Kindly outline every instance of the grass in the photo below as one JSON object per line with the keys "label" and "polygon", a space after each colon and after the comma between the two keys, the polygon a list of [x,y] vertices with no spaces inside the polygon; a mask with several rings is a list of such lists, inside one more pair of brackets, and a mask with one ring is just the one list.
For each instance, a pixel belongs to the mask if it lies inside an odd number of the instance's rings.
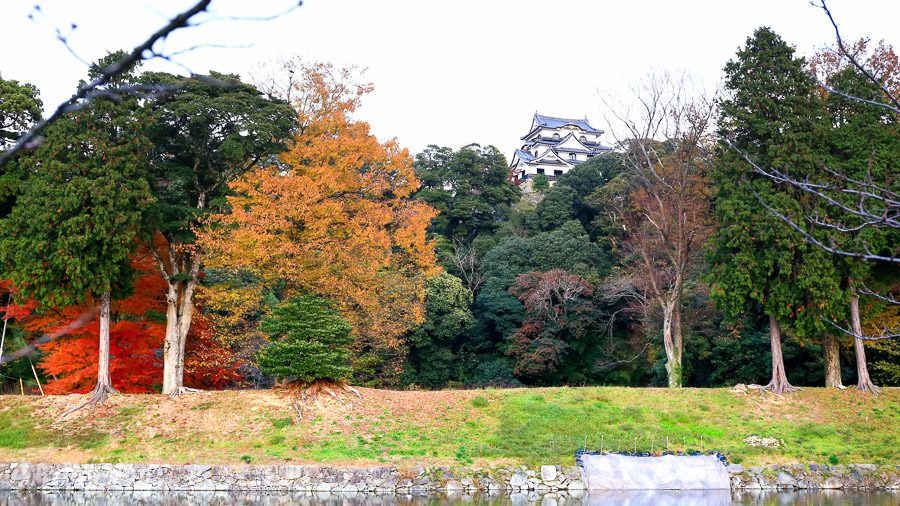
{"label": "grass", "polygon": [[[277,392],[221,392],[206,396],[190,396],[173,400],[157,396],[115,396],[108,406],[64,424],[54,424],[52,415],[62,408],[65,398],[0,397],[0,460],[55,460],[113,462],[299,463],[433,465],[573,463],[573,452],[580,447],[605,451],[720,450],[733,462],[754,465],[781,463],[855,463],[900,464],[900,389],[889,389],[877,399],[856,392],[807,388],[788,396],[737,395],[726,389],[637,389],[610,387],[429,392],[395,392],[363,389],[363,398],[311,408],[302,421],[294,418],[289,399]],[[781,439],[785,444],[777,448],[753,448],[742,442],[750,433]]]}
{"label": "grass", "polygon": [[18,407],[0,412],[0,448],[14,450],[33,448],[50,448],[64,446],[70,446],[85,450],[94,450],[106,447],[109,442],[109,435],[91,428],[64,426],[45,428],[37,427],[34,418],[25,407]]}

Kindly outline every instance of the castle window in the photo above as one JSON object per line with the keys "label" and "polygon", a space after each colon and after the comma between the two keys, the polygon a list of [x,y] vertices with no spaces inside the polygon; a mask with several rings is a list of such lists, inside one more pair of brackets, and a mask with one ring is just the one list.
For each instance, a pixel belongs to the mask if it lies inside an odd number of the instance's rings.
{"label": "castle window", "polygon": [[552,137],[554,141],[555,140],[560,140],[560,136],[559,133],[553,133]]}
{"label": "castle window", "polygon": [[577,157],[576,153],[570,153],[569,155],[569,159],[572,160],[576,160],[577,158]]}
{"label": "castle window", "polygon": [[583,142],[587,142],[586,136],[582,135],[581,137],[580,135],[580,141]]}
{"label": "castle window", "polygon": [[554,176],[560,176],[564,173],[563,172],[562,170],[554,170]]}
{"label": "castle window", "polygon": [[537,170],[536,168],[537,174],[544,174],[545,172],[546,171],[542,168],[538,168]]}

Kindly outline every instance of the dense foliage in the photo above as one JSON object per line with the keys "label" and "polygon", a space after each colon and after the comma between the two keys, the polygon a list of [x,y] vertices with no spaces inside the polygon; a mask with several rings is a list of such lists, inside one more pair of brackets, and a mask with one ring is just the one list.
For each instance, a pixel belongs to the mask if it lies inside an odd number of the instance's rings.
{"label": "dense foliage", "polygon": [[325,300],[311,295],[302,295],[287,300],[274,309],[272,315],[263,319],[260,328],[273,341],[271,345],[262,349],[259,354],[259,364],[262,371],[281,379],[310,383],[320,380],[337,382],[349,379],[353,372],[350,363],[352,338],[350,334],[353,327]]}
{"label": "dense foliage", "polygon": [[[783,393],[798,385],[849,385],[877,393],[875,384],[900,385],[899,340],[864,341],[847,335],[889,333],[900,324],[897,264],[836,255],[821,244],[891,256],[900,242],[897,230],[852,218],[860,195],[847,191],[827,200],[788,182],[786,175],[826,189],[837,180],[873,180],[896,190],[900,140],[898,115],[872,105],[900,84],[900,64],[889,46],[854,46],[879,81],[877,85],[830,49],[806,60],[770,28],[759,28],[725,65],[719,101],[687,100],[684,88],[666,97],[671,82],[658,82],[643,99],[652,129],[628,118],[631,137],[555,179],[539,176],[521,186],[511,182],[507,159],[496,147],[470,144],[457,149],[432,145],[413,157],[394,140],[381,141],[354,114],[372,88],[358,68],[292,59],[272,65],[272,75],[252,85],[224,73],[186,77],[156,72],[124,74],[123,83],[158,89],[158,93],[101,97],[50,125],[39,145],[0,167],[0,306],[8,327],[3,360],[6,374],[32,374],[50,392],[86,391],[105,374],[122,391],[182,394],[186,387],[269,386],[278,381],[323,381],[417,388],[595,384],[701,386],[761,383]],[[41,104],[36,87],[0,78],[0,150],[41,117]]]}

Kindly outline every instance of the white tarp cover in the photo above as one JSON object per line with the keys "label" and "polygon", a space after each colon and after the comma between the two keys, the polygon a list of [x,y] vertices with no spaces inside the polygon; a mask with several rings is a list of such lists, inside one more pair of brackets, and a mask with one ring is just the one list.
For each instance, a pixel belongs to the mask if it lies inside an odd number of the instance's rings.
{"label": "white tarp cover", "polygon": [[730,477],[725,467],[717,457],[709,455],[697,456],[684,456],[668,455],[657,457],[643,457],[619,455],[582,455],[583,472],[586,485],[589,490],[703,490],[730,489]]}

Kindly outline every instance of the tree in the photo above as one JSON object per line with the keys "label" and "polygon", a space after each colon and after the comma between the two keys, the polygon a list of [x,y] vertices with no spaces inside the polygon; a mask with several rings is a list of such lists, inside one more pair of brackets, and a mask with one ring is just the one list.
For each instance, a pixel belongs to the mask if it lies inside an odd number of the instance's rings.
{"label": "tree", "polygon": [[[127,393],[150,393],[155,391],[153,385],[158,384],[163,367],[157,355],[163,341],[165,324],[154,317],[165,305],[161,289],[164,283],[148,253],[144,252],[131,258],[131,264],[136,274],[131,295],[111,303],[110,312],[114,316],[110,326],[110,356],[116,358],[110,362],[109,375],[118,390]],[[49,392],[60,393],[89,391],[97,374],[98,344],[97,340],[98,322],[93,319],[88,325],[77,328],[39,347],[42,353],[40,369],[53,378],[43,386]],[[90,309],[82,304],[53,309],[25,320],[24,325],[29,331],[52,332],[69,324]]]}
{"label": "tree", "polygon": [[574,360],[582,367],[574,367],[582,376],[589,367],[584,361],[590,354],[592,330],[596,323],[596,312],[592,303],[593,288],[584,279],[560,269],[553,269],[546,272],[532,272],[519,275],[508,291],[524,304],[527,316],[521,327],[507,338],[506,354],[514,359],[514,373],[519,376],[529,378],[540,383],[573,380],[572,367],[565,367]]}
{"label": "tree", "polygon": [[151,160],[153,190],[157,200],[148,211],[148,223],[153,233],[150,245],[166,282],[167,320],[164,355],[163,394],[177,395],[186,391],[183,384],[185,353],[187,338],[194,313],[194,299],[201,271],[202,253],[195,243],[195,230],[206,215],[222,209],[231,183],[258,164],[267,163],[273,155],[285,149],[285,142],[296,125],[296,115],[288,103],[262,96],[254,86],[240,82],[237,76],[212,72],[209,76],[199,76],[189,79],[163,73],[145,73],[140,80],[147,85],[167,87],[168,91],[150,104],[155,120],[151,131],[154,147]]}
{"label": "tree", "polygon": [[[900,116],[884,114],[884,110],[847,98],[839,93],[829,93],[825,96],[827,108],[831,118],[829,164],[846,176],[858,180],[870,178],[880,181],[889,181],[896,177],[897,159],[900,155]],[[876,295],[866,287],[866,282],[871,282],[872,272],[880,263],[885,264],[883,270],[892,271],[895,278],[899,270],[889,263],[868,261],[840,255],[838,261],[850,293],[850,331],[838,327],[838,332],[853,336],[857,370],[857,389],[878,394],[878,389],[871,380],[866,363],[864,337],[859,309],[859,292]],[[847,230],[841,234],[843,247],[885,252],[900,240],[900,229],[869,226],[854,222],[855,231]],[[828,85],[856,96],[877,96],[879,89],[854,67],[846,66],[825,77]],[[819,200],[820,208],[814,214],[816,221],[830,233],[834,226],[846,228],[849,224],[838,223],[840,213],[835,213],[834,206]],[[873,67],[884,66],[894,69],[895,77],[889,73],[883,77],[900,79],[900,68],[897,64],[897,58],[889,48],[879,48]],[[857,203],[858,198],[851,195],[839,195],[838,202],[849,207]],[[830,53],[819,55],[819,60],[826,60]],[[865,52],[865,43],[860,43],[859,51]],[[828,180],[826,171],[822,179]]]}
{"label": "tree", "polygon": [[[424,282],[434,268],[433,244],[426,239],[426,230],[435,212],[426,204],[411,197],[418,187],[408,152],[392,141],[381,143],[369,132],[369,125],[349,118],[359,101],[329,96],[332,83],[317,64],[302,68],[321,89],[314,87],[291,99],[302,105],[310,98],[318,101],[319,106],[300,110],[303,131],[297,135],[288,151],[280,155],[277,165],[258,167],[230,185],[234,195],[227,198],[229,212],[216,215],[201,233],[201,246],[209,251],[209,267],[251,273],[270,284],[285,283],[284,294],[309,293],[331,300],[353,325],[358,364],[365,357],[371,373],[394,378],[402,371],[403,335],[423,320]],[[351,87],[342,92],[355,94]]]}
{"label": "tree", "polygon": [[[769,208],[770,212],[813,244],[836,255],[876,262],[900,263],[900,255],[895,243],[880,251],[855,240],[858,231],[871,228],[900,229],[900,195],[893,179],[883,180],[868,174],[860,178],[851,177],[836,170],[824,167],[830,177],[825,181],[809,180],[778,167],[767,166],[747,157],[748,161],[757,173],[780,184],[788,185],[803,193],[810,199],[831,208],[832,215],[827,222],[808,216],[801,220]],[[882,114],[895,117],[900,116],[900,75],[897,58],[889,47],[880,46],[869,60],[864,62],[865,46],[848,47],[843,40],[839,29],[824,0],[820,0],[818,6],[824,11],[835,30],[837,49],[827,51],[814,64],[825,69],[825,74],[846,67],[855,68],[877,91],[869,96],[860,96],[837,89],[820,79],[823,93],[832,93],[852,101],[872,107]],[[808,232],[802,224],[804,220],[814,222],[827,232],[818,237]],[[882,335],[870,340],[885,339],[899,336],[885,329]],[[848,196],[855,197],[851,206],[842,199]]]}
{"label": "tree", "polygon": [[460,279],[443,271],[426,282],[425,313],[425,321],[409,333],[408,339],[410,350],[404,369],[404,382],[427,388],[438,388],[445,387],[449,381],[459,381],[465,368],[461,354],[462,349],[469,332],[474,328],[475,320],[470,308],[473,301],[472,292],[463,285]]}
{"label": "tree", "polygon": [[260,329],[269,336],[271,344],[260,351],[258,359],[262,371],[280,378],[300,381],[305,384],[323,381],[342,383],[352,376],[350,344],[354,341],[351,335],[352,326],[325,300],[311,295],[302,295],[290,299],[275,308],[272,315],[263,319]]}
{"label": "tree", "polygon": [[596,244],[592,243],[580,223],[572,219],[557,230],[540,233],[530,237],[509,236],[503,239],[485,255],[483,268],[485,283],[476,298],[475,310],[481,327],[482,339],[488,339],[487,346],[492,342],[498,342],[518,329],[526,316],[524,306],[516,297],[508,292],[518,275],[536,271],[544,272],[559,268],[588,280],[598,280],[608,271],[608,258]]}
{"label": "tree", "polygon": [[636,89],[642,113],[641,118],[632,118],[621,112],[616,114],[632,137],[624,142],[624,161],[628,171],[629,186],[627,195],[616,201],[621,205],[617,212],[625,233],[625,239],[619,252],[626,261],[624,276],[632,276],[647,299],[662,310],[662,331],[669,388],[682,387],[683,345],[682,318],[682,300],[686,281],[709,232],[709,193],[707,179],[711,158],[711,143],[707,132],[714,109],[712,102],[702,98],[689,99],[684,82],[664,75],[650,77]]}
{"label": "tree", "polygon": [[713,171],[714,207],[719,226],[710,242],[709,252],[711,295],[730,319],[745,313],[763,313],[769,320],[773,378],[767,387],[778,393],[794,390],[788,381],[781,350],[781,329],[787,325],[799,336],[821,335],[825,331],[823,317],[838,314],[840,303],[840,279],[829,254],[808,244],[803,236],[765,210],[766,206],[791,216],[801,216],[805,209],[797,191],[775,184],[767,178],[756,176],[749,159],[768,166],[787,168],[800,174],[815,174],[823,160],[822,140],[825,130],[824,109],[814,93],[815,83],[805,69],[805,60],[794,57],[794,51],[768,27],[756,30],[725,68],[727,96],[720,103],[719,134],[724,147]]}
{"label": "tree", "polygon": [[[131,70],[145,61],[157,58],[173,62],[176,55],[188,52],[202,45],[180,50],[170,45],[161,48],[171,34],[188,27],[199,25],[195,17],[207,12],[212,0],[199,0],[184,11],[167,20],[166,24],[155,31],[130,51],[119,53],[117,59],[105,61],[104,66],[99,68],[90,81],[81,82],[72,96],[57,106],[47,117],[34,122],[27,131],[17,137],[14,144],[0,152],[0,167],[8,163],[20,153],[33,149],[43,141],[42,135],[46,129],[69,114],[81,110],[98,98],[128,99],[128,97],[148,97],[174,88],[174,86],[137,84],[133,83],[118,85]],[[74,56],[75,52],[69,44],[68,37],[57,28],[57,38]],[[256,18],[262,20],[273,19],[290,12],[292,8],[280,14]],[[76,29],[76,24],[72,22],[69,35]],[[40,11],[38,4],[34,11]]]}
{"label": "tree", "polygon": [[558,229],[565,223],[573,219],[573,209],[576,197],[575,191],[567,186],[560,186],[558,184],[544,192],[544,197],[533,211],[526,215],[526,222],[531,230],[538,231],[546,231]]}
{"label": "tree", "polygon": [[[35,123],[40,121],[42,114],[41,110],[42,105],[37,88],[33,85],[12,80],[4,80],[0,74],[0,151],[7,149]],[[23,169],[11,159],[8,163],[0,164],[0,218],[7,216],[15,203],[15,199],[21,191],[22,181],[26,175]]]}
{"label": "tree", "polygon": [[449,148],[430,145],[423,152],[416,155],[414,165],[416,176],[422,183],[415,197],[431,205],[439,213],[432,224],[431,231],[452,242],[458,240],[468,245],[477,235],[493,233],[509,213],[509,206],[519,199],[521,192],[517,187],[509,182],[509,167],[504,156],[493,146],[481,147],[475,143],[454,151]]}
{"label": "tree", "polygon": [[[67,305],[88,300],[99,307],[99,354],[96,386],[86,404],[103,403],[109,393],[114,393],[110,373],[110,302],[112,295],[128,289],[131,272],[128,258],[134,249],[141,230],[142,209],[152,202],[146,176],[146,159],[150,148],[143,121],[137,121],[139,105],[134,98],[125,100],[96,99],[89,107],[60,119],[46,129],[46,138],[36,152],[21,161],[30,173],[24,191],[10,214],[0,226],[0,260],[8,267],[9,277],[24,295],[35,299],[45,306]],[[107,62],[120,58],[120,54],[113,54],[91,67],[90,78],[95,78]],[[124,75],[112,85],[125,83],[134,76]]]}
{"label": "tree", "polygon": [[547,176],[543,174],[539,174],[534,177],[532,181],[532,186],[535,191],[541,192],[546,190],[550,187],[549,180]]}

